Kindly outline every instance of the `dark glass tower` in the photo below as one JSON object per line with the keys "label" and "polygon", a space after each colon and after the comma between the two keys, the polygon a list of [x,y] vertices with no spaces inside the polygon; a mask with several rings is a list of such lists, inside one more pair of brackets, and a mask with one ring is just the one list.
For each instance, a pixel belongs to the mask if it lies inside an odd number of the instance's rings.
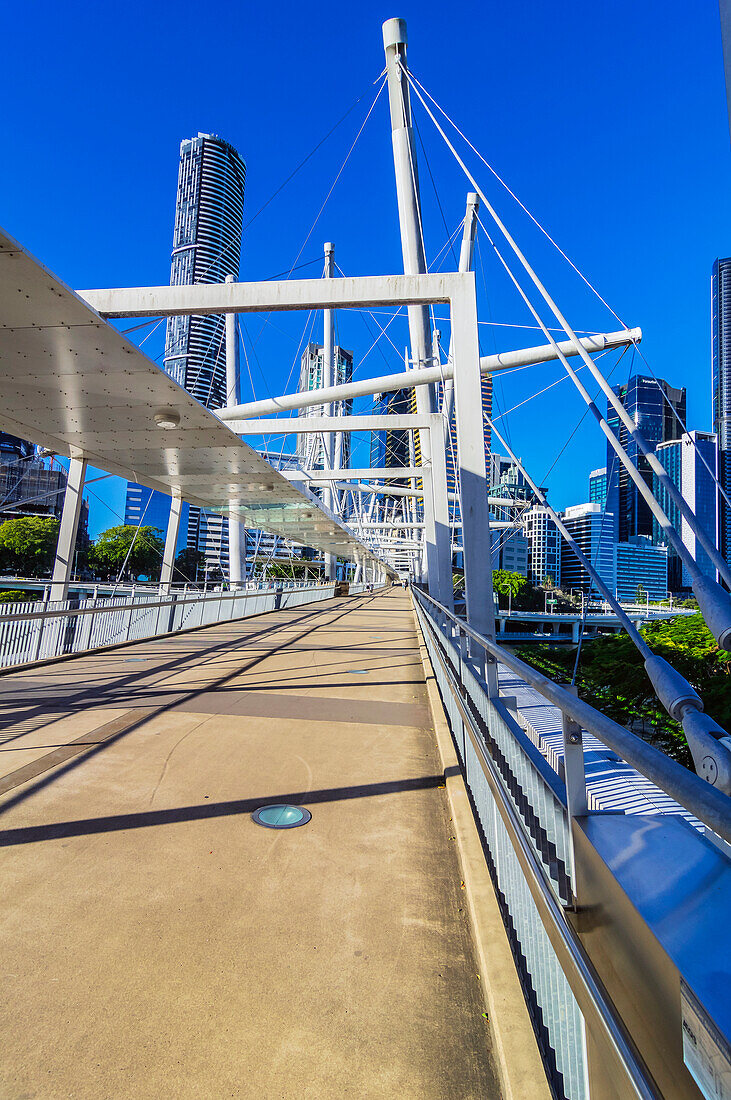
{"label": "dark glass tower", "polygon": [[[624,385],[614,387],[614,392],[653,450],[658,444],[679,438],[683,431],[677,416],[686,421],[686,389],[672,387],[663,379],[635,375]],[[615,541],[623,543],[639,535],[653,537],[652,513],[611,446],[607,442],[607,484],[606,511],[614,516]],[[648,486],[652,488],[652,471],[612,407],[608,406],[607,422],[641,473]]]}
{"label": "dark glass tower", "polygon": [[[713,429],[718,441],[718,475],[720,483],[726,493],[731,497],[731,257],[714,261],[712,276],[712,370],[713,394]],[[726,560],[731,562],[731,510],[719,493],[718,514],[719,549]]]}

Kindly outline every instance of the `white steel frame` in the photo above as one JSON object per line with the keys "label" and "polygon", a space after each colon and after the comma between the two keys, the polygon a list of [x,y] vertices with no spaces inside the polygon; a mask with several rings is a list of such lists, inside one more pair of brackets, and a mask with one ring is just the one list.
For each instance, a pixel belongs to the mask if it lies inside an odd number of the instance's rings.
{"label": "white steel frame", "polygon": [[[495,630],[490,559],[490,534],[481,393],[481,376],[474,272],[463,272],[249,283],[204,284],[82,291],[78,293],[103,317],[159,317],[184,314],[273,312],[443,304],[449,307],[451,325],[467,614],[472,628],[493,638]],[[429,577],[431,591],[448,606],[451,601],[451,549],[444,451],[442,446],[432,449],[432,465],[421,470],[425,491],[433,495],[435,520],[447,531],[426,532],[433,558],[437,561],[436,575]],[[296,432],[319,431],[369,430],[373,427],[429,428],[442,434],[441,424],[434,426],[430,416],[418,415],[405,417],[298,418],[291,428]],[[246,422],[245,432],[261,434],[268,421]],[[285,429],[287,421],[269,421],[278,433]]]}

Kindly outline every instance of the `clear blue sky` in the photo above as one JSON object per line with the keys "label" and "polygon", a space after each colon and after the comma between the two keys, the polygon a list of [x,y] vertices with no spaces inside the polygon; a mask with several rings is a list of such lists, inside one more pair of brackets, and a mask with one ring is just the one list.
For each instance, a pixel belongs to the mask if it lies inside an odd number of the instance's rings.
{"label": "clear blue sky", "polygon": [[[482,3],[456,7],[431,0],[394,4],[129,3],[124,7],[40,1],[6,7],[3,15],[1,224],[72,287],[166,283],[169,273],[179,141],[201,130],[217,132],[238,148],[248,165],[245,220],[251,218],[359,95],[367,94],[306,166],[244,233],[242,279],[266,278],[288,270],[301,249],[300,263],[318,258],[325,240],[336,242],[336,258],[348,274],[401,270],[386,99],[383,94],[307,244],[303,243],[370,105],[382,63],[381,21],[397,14],[408,19],[411,68],[623,318],[644,330],[643,350],[657,374],[687,388],[690,427],[710,428],[709,277],[714,256],[731,253],[729,144],[718,15],[715,3],[644,0]],[[577,329],[607,330],[618,326],[484,169],[477,165],[480,179]],[[566,381],[509,416],[511,441],[538,477],[543,477],[583,409]],[[281,391],[291,371],[306,318],[294,315],[270,324],[246,321],[255,396]],[[605,462],[601,436],[586,419],[547,480],[558,506],[585,500],[587,471]],[[421,109],[415,112],[449,231],[463,216],[466,183]],[[510,325],[531,322],[485,246],[478,262],[481,320]],[[559,367],[540,367],[503,379],[496,395],[503,409],[514,406],[561,375]],[[427,251],[433,260],[448,235],[420,149]],[[111,509],[92,499],[92,532],[117,522],[123,498],[118,482],[95,486]],[[539,333],[482,325],[484,351],[542,342]],[[341,315],[341,339],[359,361],[373,342],[363,318]],[[363,376],[399,367],[398,351],[384,341],[358,369]],[[389,330],[399,351],[407,338],[399,320]],[[162,328],[144,346],[160,355]],[[627,357],[612,379],[627,377]],[[242,395],[253,389],[244,371]]]}

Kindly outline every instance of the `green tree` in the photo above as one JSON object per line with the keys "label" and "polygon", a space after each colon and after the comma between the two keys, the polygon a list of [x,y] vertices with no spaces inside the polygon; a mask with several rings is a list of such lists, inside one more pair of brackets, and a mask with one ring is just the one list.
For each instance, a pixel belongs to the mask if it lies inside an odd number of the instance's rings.
{"label": "green tree", "polygon": [[162,558],[163,544],[160,529],[144,526],[138,529],[132,525],[121,525],[102,532],[89,550],[89,566],[105,579],[117,578],[124,565],[124,576],[136,578],[139,574],[155,578],[159,573]]}
{"label": "green tree", "polygon": [[647,594],[647,592],[643,585],[640,583],[637,587],[635,595],[636,601],[639,603],[645,601]]}
{"label": "green tree", "polygon": [[547,574],[542,581],[542,587],[549,589],[555,587],[555,582],[554,578],[551,574]]}
{"label": "green tree", "polygon": [[59,521],[54,517],[36,517],[32,516],[9,520],[0,525],[0,569],[5,572],[9,571],[22,576],[45,576],[49,574],[53,563],[59,531]]}
{"label": "green tree", "polygon": [[[597,638],[583,644],[578,671],[578,681],[581,697],[622,725],[627,726],[687,766],[691,766],[691,757],[680,725],[672,720],[657,700],[642,659],[628,635],[622,633]],[[653,652],[663,657],[687,679],[703,699],[706,711],[726,730],[731,723],[731,655],[720,649],[700,613],[650,624],[640,631]],[[575,657],[575,652],[538,646],[522,649],[519,656],[550,677],[559,680],[570,679]]]}
{"label": "green tree", "polygon": [[190,548],[184,548],[176,555],[173,578],[174,582],[195,582],[197,578],[203,576],[205,565],[205,556],[203,552]]}
{"label": "green tree", "polygon": [[514,572],[503,570],[493,570],[492,574],[494,591],[503,596],[514,600],[528,588],[528,583],[526,578],[521,574]]}

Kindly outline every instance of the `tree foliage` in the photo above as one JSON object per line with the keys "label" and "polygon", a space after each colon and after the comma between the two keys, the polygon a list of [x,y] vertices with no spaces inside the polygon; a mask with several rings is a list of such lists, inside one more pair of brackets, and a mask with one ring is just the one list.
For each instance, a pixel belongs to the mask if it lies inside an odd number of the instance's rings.
{"label": "tree foliage", "polygon": [[510,596],[514,599],[528,587],[527,579],[521,574],[500,569],[498,570],[493,570],[493,588],[499,595]]}
{"label": "tree foliage", "polygon": [[174,565],[173,581],[178,582],[195,582],[198,575],[202,575],[205,567],[205,554],[197,549],[183,547],[177,555]]}
{"label": "tree foliage", "polygon": [[[691,757],[680,725],[671,719],[656,698],[641,657],[627,634],[606,635],[583,644],[577,676],[581,697],[622,725],[627,726],[687,766],[691,766]],[[649,624],[641,632],[653,652],[663,657],[687,679],[703,699],[706,711],[724,728],[731,726],[731,655],[720,649],[699,613]],[[573,649],[560,651],[547,646],[522,649],[521,657],[544,673],[558,679],[569,680],[575,657]]]}
{"label": "tree foliage", "polygon": [[318,579],[320,575],[320,567],[304,561],[297,561],[293,560],[286,562],[271,562],[266,565],[266,580],[287,580],[298,579],[305,580]]}
{"label": "tree foliage", "polygon": [[144,526],[139,529],[132,525],[121,525],[102,532],[89,550],[89,563],[91,568],[103,578],[112,579],[117,577],[132,546],[127,563],[124,569],[124,576],[136,578],[140,575],[154,577],[159,574],[162,558],[163,544],[160,529]]}
{"label": "tree foliage", "polygon": [[59,531],[59,521],[54,517],[41,517],[29,516],[6,521],[0,525],[0,570],[6,572],[10,571],[21,576],[45,576],[49,574],[53,563]]}

